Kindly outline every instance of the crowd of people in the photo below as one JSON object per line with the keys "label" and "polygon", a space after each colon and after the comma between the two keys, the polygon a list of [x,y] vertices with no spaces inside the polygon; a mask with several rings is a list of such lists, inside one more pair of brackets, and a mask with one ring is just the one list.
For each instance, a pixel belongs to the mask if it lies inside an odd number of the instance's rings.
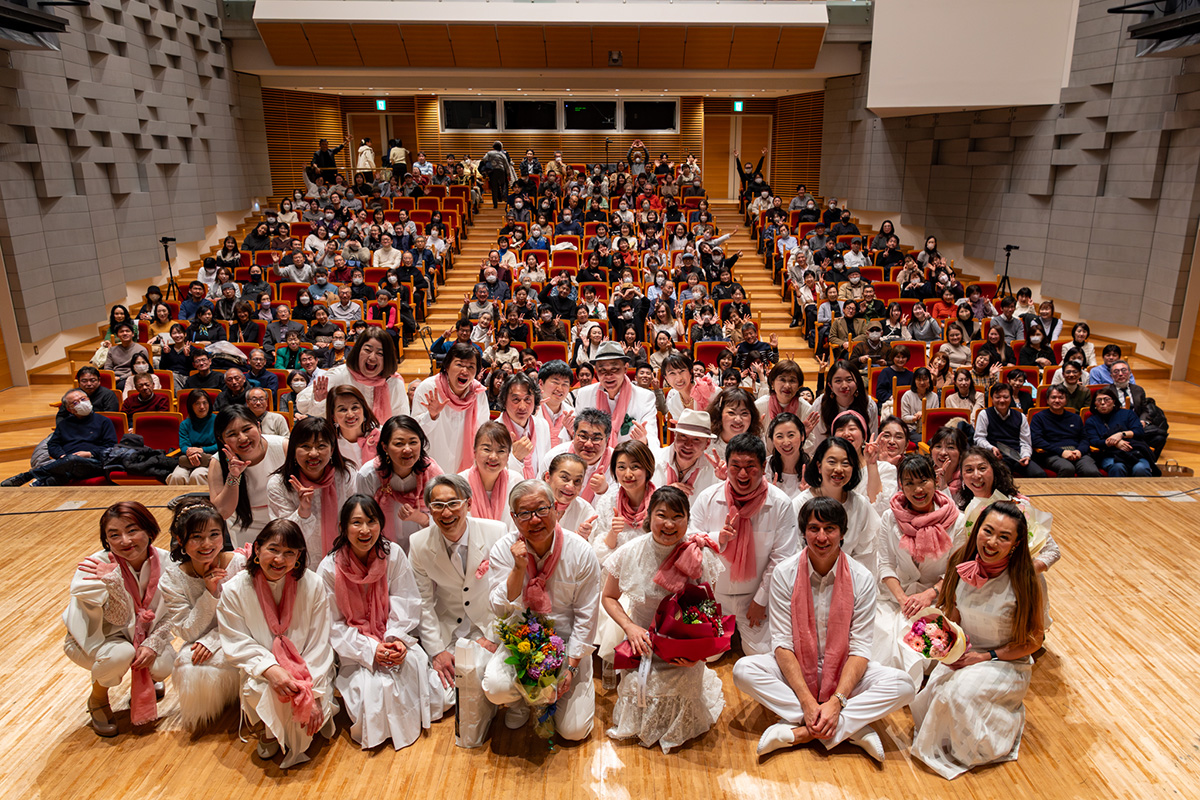
{"label": "crowd of people", "polygon": [[[531,716],[495,625],[529,609],[552,623],[566,650],[552,720],[561,739],[586,740],[596,723],[595,677],[617,692],[606,734],[668,752],[711,729],[724,709],[721,683],[707,663],[660,659],[650,631],[660,602],[690,584],[705,584],[737,625],[732,678],[738,690],[779,717],[759,738],[759,755],[816,741],[826,749],[848,741],[882,763],[885,746],[872,724],[907,706],[914,724],[911,755],[945,778],[1018,756],[1033,662],[1050,624],[1046,571],[1061,557],[1050,522],[1013,484],[1042,464],[1060,474],[1142,474],[1153,461],[1135,403],[1146,400],[1118,353],[1097,365],[1084,327],[1031,425],[1015,403],[1030,387],[987,363],[980,376],[968,362],[908,371],[909,344],[887,347],[888,388],[909,387],[898,405],[866,385],[881,321],[902,330],[892,341],[911,341],[910,321],[886,311],[859,330],[856,302],[869,299],[861,280],[834,281],[810,243],[783,255],[802,262],[797,319],[817,328],[825,281],[836,292],[822,307],[854,346],[825,363],[813,388],[799,365],[762,339],[702,194],[699,164],[638,155],[627,164],[581,172],[530,153],[515,167],[499,142],[466,173],[486,177],[509,214],[454,327],[435,342],[436,373],[409,387],[398,373],[396,339],[369,318],[329,358],[305,347],[286,385],[263,386],[271,348],[255,349],[245,370],[229,366],[221,379],[206,358],[211,340],[195,340],[184,387],[221,389],[212,403],[204,391],[189,392],[175,481],[207,484],[207,493],[179,504],[167,533],[137,501],[116,503],[99,519],[100,550],[84,559],[72,579],[65,650],[91,676],[90,723],[101,736],[117,735],[108,692],[131,674],[133,723],[153,721],[169,674],[187,726],[204,727],[235,705],[259,731],[258,757],[299,764],[315,735],[331,737],[341,708],[362,748],[408,746],[456,704],[503,711],[507,728],[520,728]],[[116,437],[101,410],[118,402],[91,366],[82,368],[48,444],[50,463],[16,478],[50,485],[74,478]],[[1003,358],[1018,331],[1037,368],[1058,330],[1037,314],[977,313],[964,291],[971,314],[946,325],[967,341],[987,336]],[[962,627],[971,644],[958,659],[942,663],[906,646],[904,636],[931,606]],[[598,207],[608,229],[574,245],[582,263],[560,271],[537,257],[543,239],[575,234]],[[964,424],[940,426],[917,450],[915,427],[943,387],[971,414]],[[781,208],[757,166],[738,162],[747,207]],[[129,371],[119,391],[141,399],[151,372],[119,350]],[[1084,377],[1100,383],[1085,423],[1070,409]],[[465,658],[482,669],[481,692],[455,691]],[[614,652],[623,642],[645,661],[641,671],[615,670]],[[297,336],[285,307],[271,322],[285,349]],[[692,344],[726,341],[712,365],[693,359]],[[391,149],[401,186],[426,173],[420,153],[410,172]],[[128,320],[115,319],[112,351],[130,345]],[[211,299],[194,285],[194,325]],[[534,343],[558,342],[557,358],[539,356]],[[913,263],[936,272],[943,261],[934,252]],[[815,209],[801,186],[796,211]],[[833,203],[838,225],[853,224]],[[271,408],[291,410],[292,426]]]}

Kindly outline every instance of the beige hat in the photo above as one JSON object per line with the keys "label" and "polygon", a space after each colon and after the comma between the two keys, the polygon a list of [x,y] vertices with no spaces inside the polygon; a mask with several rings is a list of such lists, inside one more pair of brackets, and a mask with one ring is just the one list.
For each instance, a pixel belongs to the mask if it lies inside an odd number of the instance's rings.
{"label": "beige hat", "polygon": [[711,432],[711,422],[708,412],[685,409],[677,423],[668,429],[673,432],[697,438],[717,439],[716,435]]}

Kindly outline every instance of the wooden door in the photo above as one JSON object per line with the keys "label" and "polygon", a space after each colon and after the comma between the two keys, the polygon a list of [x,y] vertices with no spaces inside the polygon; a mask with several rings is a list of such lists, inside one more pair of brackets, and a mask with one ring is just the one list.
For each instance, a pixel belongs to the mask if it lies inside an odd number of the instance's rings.
{"label": "wooden door", "polygon": [[771,158],[769,148],[771,144],[772,128],[772,117],[768,115],[742,115],[738,118],[740,125],[737,147],[741,154],[741,160],[744,165],[747,161],[753,165],[758,163],[763,148],[768,148],[768,152],[763,164],[762,169],[764,176],[769,176]]}
{"label": "wooden door", "polygon": [[375,153],[377,167],[382,164],[386,146],[386,131],[383,125],[383,114],[348,114],[348,127],[352,140],[351,146],[347,148],[351,153],[351,161],[350,174],[354,173],[357,162],[357,152],[363,138],[369,137]]}
{"label": "wooden door", "polygon": [[420,148],[417,131],[415,114],[390,114],[388,118],[389,138],[397,138],[401,140],[404,146],[409,152],[409,164],[415,161],[417,152]]}
{"label": "wooden door", "polygon": [[705,114],[704,119],[703,156],[701,162],[703,183],[711,199],[727,199],[731,197],[730,191],[732,122],[732,115],[716,114]]}

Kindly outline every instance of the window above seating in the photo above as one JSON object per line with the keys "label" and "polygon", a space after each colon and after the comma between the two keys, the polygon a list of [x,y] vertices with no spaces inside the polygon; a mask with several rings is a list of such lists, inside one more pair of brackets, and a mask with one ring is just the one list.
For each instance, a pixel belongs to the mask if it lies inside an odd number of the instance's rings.
{"label": "window above seating", "polygon": [[587,132],[674,133],[678,131],[679,106],[677,97],[648,100],[619,100],[581,97],[536,99],[520,98],[475,98],[441,98],[441,133],[484,131],[499,133],[536,131],[541,132]]}

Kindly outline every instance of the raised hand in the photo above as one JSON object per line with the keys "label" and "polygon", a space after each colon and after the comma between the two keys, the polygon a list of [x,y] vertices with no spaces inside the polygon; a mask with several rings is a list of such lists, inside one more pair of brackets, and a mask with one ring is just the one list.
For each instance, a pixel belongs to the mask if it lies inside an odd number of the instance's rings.
{"label": "raised hand", "polygon": [[705,457],[713,466],[715,474],[718,480],[726,480],[728,476],[727,463],[714,452],[710,450],[705,452]]}
{"label": "raised hand", "polygon": [[597,515],[593,515],[588,519],[579,524],[577,528],[576,533],[581,536],[586,540],[590,540],[594,524],[597,518]]}
{"label": "raised hand", "polygon": [[878,463],[879,450],[878,437],[864,443],[864,454],[867,465],[873,465]]}
{"label": "raised hand", "polygon": [[637,422],[632,427],[630,433],[631,439],[638,441],[644,444],[648,444],[647,427],[644,422]]}
{"label": "raised hand", "polygon": [[719,547],[723,551],[728,544],[736,538],[737,534],[737,523],[740,517],[740,511],[735,509],[732,515],[728,517],[719,535]]}
{"label": "raised hand", "polygon": [[117,563],[102,561],[94,557],[90,556],[84,559],[77,567],[78,570],[87,574],[89,579],[100,580],[114,572],[119,568]]}
{"label": "raised hand", "polygon": [[289,477],[289,484],[298,497],[298,514],[303,519],[307,519],[311,516],[312,510],[312,504],[315,491],[315,486],[306,486],[295,476]]}
{"label": "raised hand", "polygon": [[231,448],[227,446],[222,449],[228,458],[228,473],[227,478],[238,478],[249,465],[249,462],[238,459],[234,454]]}
{"label": "raised hand", "polygon": [[528,436],[524,436],[512,443],[512,454],[517,461],[524,462],[525,459],[533,449],[533,444]]}
{"label": "raised hand", "polygon": [[220,593],[220,586],[227,576],[227,571],[218,565],[214,565],[204,577],[203,579],[207,590],[211,596],[218,597]]}
{"label": "raised hand", "polygon": [[436,420],[447,403],[447,400],[439,389],[435,388],[423,401],[423,405],[429,414],[432,421]]}
{"label": "raised hand", "polygon": [[322,374],[314,382],[313,398],[315,402],[324,402],[328,394],[329,383],[327,375]]}
{"label": "raised hand", "polygon": [[603,473],[597,471],[589,480],[588,485],[596,496],[598,496],[606,493],[609,487],[606,477]]}
{"label": "raised hand", "polygon": [[778,334],[772,333],[769,338],[769,341],[772,346],[777,349],[779,344]]}
{"label": "raised hand", "polygon": [[526,544],[524,538],[518,537],[509,548],[514,558],[514,568],[524,574],[527,567],[528,557],[528,549]]}

